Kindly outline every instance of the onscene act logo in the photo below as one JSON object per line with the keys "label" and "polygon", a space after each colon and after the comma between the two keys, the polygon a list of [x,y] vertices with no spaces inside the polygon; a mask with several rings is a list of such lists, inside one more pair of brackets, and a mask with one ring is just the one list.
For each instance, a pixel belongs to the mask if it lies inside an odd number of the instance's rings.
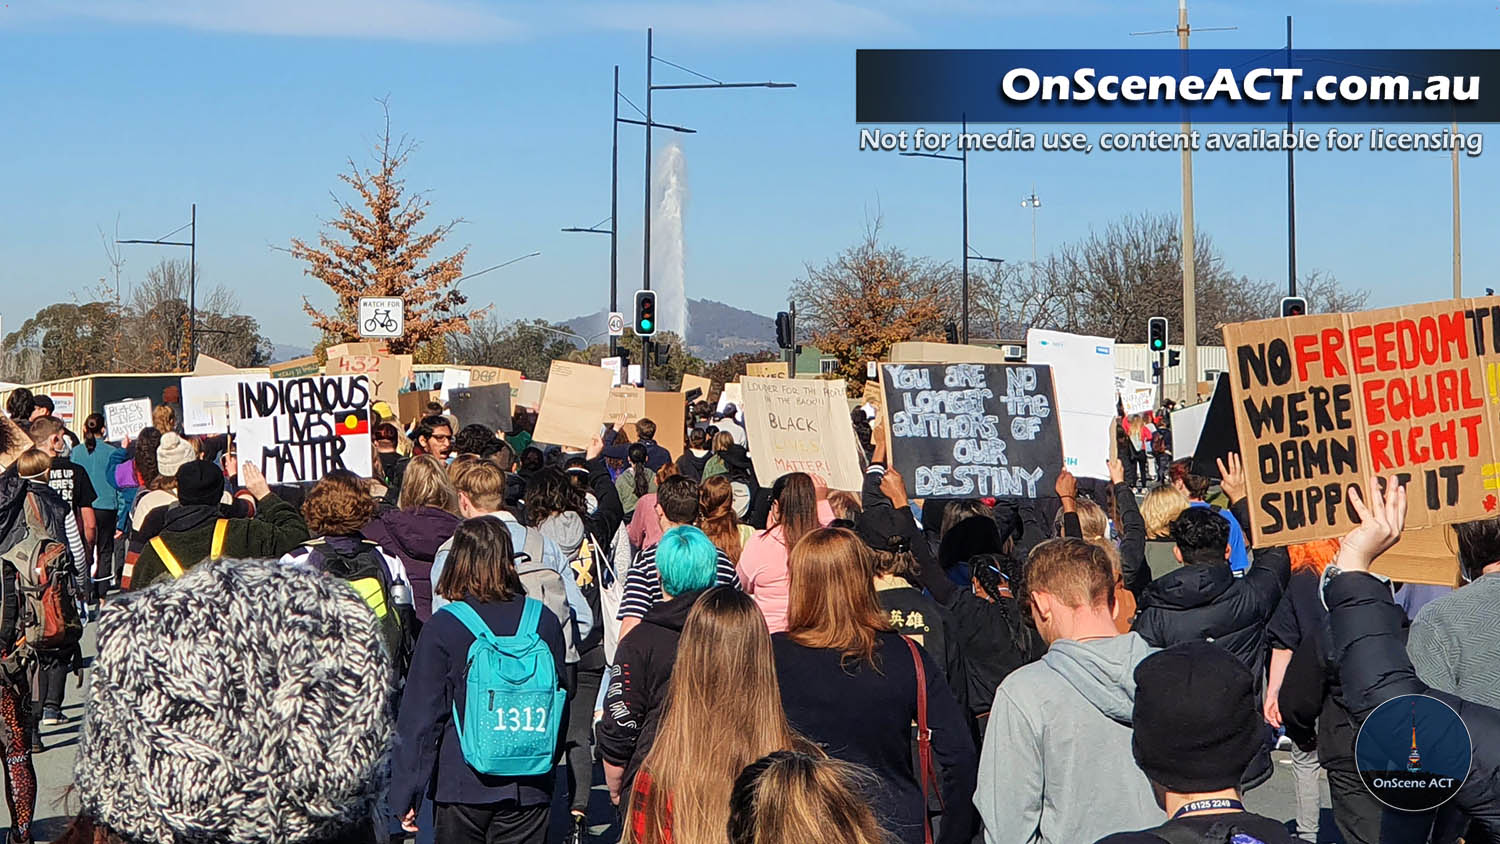
{"label": "onscene act logo", "polygon": [[1377,708],[1360,728],[1355,746],[1356,766],[1367,789],[1384,804],[1398,810],[1416,812],[1430,810],[1451,799],[1467,779],[1471,765],[1472,747],[1469,732],[1458,714],[1443,701],[1429,696],[1412,694],[1392,698]]}

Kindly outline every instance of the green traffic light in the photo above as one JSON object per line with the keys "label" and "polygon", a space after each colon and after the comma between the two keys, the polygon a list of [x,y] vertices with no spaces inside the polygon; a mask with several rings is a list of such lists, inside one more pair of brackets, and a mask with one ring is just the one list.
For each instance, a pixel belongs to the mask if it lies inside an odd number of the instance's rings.
{"label": "green traffic light", "polygon": [[640,327],[642,331],[652,331],[652,327],[653,325],[651,319],[642,319],[640,323]]}

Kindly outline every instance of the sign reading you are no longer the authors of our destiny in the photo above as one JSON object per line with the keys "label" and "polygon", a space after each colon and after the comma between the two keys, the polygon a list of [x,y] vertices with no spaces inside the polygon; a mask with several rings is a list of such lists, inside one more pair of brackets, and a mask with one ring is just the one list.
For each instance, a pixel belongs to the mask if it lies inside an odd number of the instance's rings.
{"label": "sign reading you are no longer the authors of our destiny", "polygon": [[1500,298],[1455,300],[1356,313],[1319,315],[1227,325],[1224,329],[1239,444],[1246,468],[1253,532],[1257,543],[1276,545],[1344,535],[1357,523],[1347,492],[1352,484],[1362,489],[1370,475],[1393,476],[1408,487],[1407,526],[1418,528],[1500,515],[1500,313]]}
{"label": "sign reading you are no longer the authors of our destiny", "polygon": [[270,379],[239,384],[235,404],[234,431],[240,464],[257,464],[270,484],[289,484],[315,481],[332,471],[343,468],[365,478],[373,472],[368,409],[371,402],[371,389],[367,375]]}
{"label": "sign reading you are no longer the authors of our destiny", "polygon": [[890,423],[892,463],[905,479],[909,495],[926,498],[960,498],[998,496],[1038,497],[1051,494],[1063,462],[1060,431],[1056,414],[1051,368],[1044,365],[966,364],[908,364],[884,366],[882,378]]}

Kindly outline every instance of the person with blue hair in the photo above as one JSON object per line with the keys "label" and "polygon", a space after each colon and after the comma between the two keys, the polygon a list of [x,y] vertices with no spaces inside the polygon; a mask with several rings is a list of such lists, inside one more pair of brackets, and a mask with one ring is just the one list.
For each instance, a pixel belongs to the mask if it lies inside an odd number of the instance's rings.
{"label": "person with blue hair", "polygon": [[598,726],[597,738],[612,799],[618,805],[621,794],[629,794],[634,776],[652,746],[666,702],[669,683],[682,629],[697,598],[716,581],[719,551],[710,539],[697,527],[679,526],[666,532],[654,550],[663,598],[649,608],[642,619],[619,643],[603,703],[603,717]]}

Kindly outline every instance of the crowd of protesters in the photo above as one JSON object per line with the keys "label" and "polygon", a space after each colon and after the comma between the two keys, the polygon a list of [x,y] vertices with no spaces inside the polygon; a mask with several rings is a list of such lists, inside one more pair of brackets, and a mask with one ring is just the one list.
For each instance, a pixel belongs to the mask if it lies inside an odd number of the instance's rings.
{"label": "crowd of protesters", "polygon": [[[1401,536],[1406,494],[1391,478],[1349,495],[1362,523],[1341,541],[1249,549],[1245,473],[1235,454],[1215,464],[1217,485],[1171,454],[1170,410],[1119,418],[1107,482],[1062,475],[1039,499],[911,500],[866,407],[851,412],[866,469],[861,490],[830,491],[824,478],[757,467],[737,407],[690,403],[680,455],[657,441],[653,420],[605,426],[582,453],[535,441],[535,412],[518,408],[506,433],[452,418],[438,402],[407,426],[382,402],[372,406],[373,479],[334,470],[312,486],[274,487],[222,437],[185,437],[167,395],[144,431],[110,432],[94,413],[75,437],[41,397],[15,389],[0,427],[0,550],[4,551],[0,726],[11,842],[31,841],[41,726],[61,724],[64,681],[82,668],[79,629],[97,618],[98,646],[74,773],[79,810],[63,839],[71,842],[258,841],[368,842],[431,827],[436,842],[547,842],[550,828],[565,825],[569,844],[607,840],[589,827],[590,798],[601,781],[617,813],[619,840],[636,844],[798,844],[802,842],[1052,844],[1268,844],[1318,840],[1318,769],[1326,769],[1337,828],[1345,842],[1493,840],[1499,831],[1500,603],[1488,595],[1500,570],[1500,517],[1457,526],[1463,589],[1398,598],[1369,565]],[[1387,697],[1425,691],[1455,705],[1473,734],[1475,773],[1440,814],[1395,818],[1366,792],[1353,765],[1354,726]],[[1299,799],[1294,827],[1245,811],[1242,794],[1267,780],[1280,732],[1291,746]],[[58,630],[36,608],[63,601]]]}

